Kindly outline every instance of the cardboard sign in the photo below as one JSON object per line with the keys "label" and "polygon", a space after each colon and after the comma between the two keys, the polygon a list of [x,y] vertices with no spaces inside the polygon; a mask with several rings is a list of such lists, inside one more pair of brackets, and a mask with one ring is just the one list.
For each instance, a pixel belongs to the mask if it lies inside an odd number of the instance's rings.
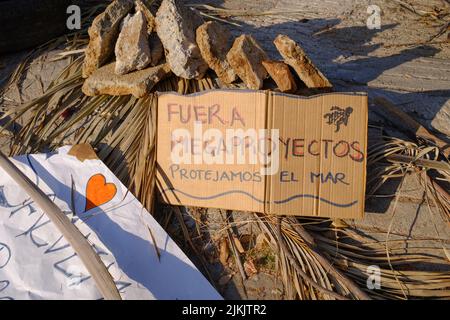
{"label": "cardboard sign", "polygon": [[157,184],[164,200],[171,204],[259,212],[269,214],[315,216],[341,218],[362,218],[364,211],[365,181],[368,106],[366,93],[335,93],[304,97],[265,91],[233,90],[215,90],[186,96],[170,93],[159,94],[158,101],[157,158]]}

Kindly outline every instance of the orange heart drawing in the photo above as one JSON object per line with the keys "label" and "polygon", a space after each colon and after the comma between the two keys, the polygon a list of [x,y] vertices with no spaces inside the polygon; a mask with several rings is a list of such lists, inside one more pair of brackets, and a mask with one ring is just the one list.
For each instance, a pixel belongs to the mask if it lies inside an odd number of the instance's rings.
{"label": "orange heart drawing", "polygon": [[86,204],[85,211],[89,210],[102,205],[112,200],[116,194],[117,190],[116,185],[112,183],[106,183],[105,177],[101,174],[94,174],[89,180],[87,184],[86,191]]}

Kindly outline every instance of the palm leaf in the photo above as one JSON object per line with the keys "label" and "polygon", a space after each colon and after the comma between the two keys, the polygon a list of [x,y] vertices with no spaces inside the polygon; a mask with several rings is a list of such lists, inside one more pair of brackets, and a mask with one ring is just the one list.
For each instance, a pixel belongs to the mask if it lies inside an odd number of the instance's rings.
{"label": "palm leaf", "polygon": [[[141,100],[128,96],[114,97],[108,96],[86,97],[81,91],[82,84],[81,67],[84,56],[82,49],[87,42],[86,29],[95,14],[103,9],[104,5],[92,7],[84,21],[82,30],[66,37],[56,39],[37,49],[12,74],[5,88],[17,85],[32,56],[64,44],[64,52],[60,57],[69,58],[69,64],[49,86],[43,95],[17,107],[7,109],[2,118],[10,119],[3,129],[15,130],[14,123],[21,122],[22,126],[14,137],[11,155],[48,151],[68,143],[90,143],[104,162],[151,212],[154,206],[156,158],[155,149],[157,96],[153,93]],[[418,264],[449,265],[449,261],[438,254],[438,247],[427,248],[427,253],[408,254],[394,245],[405,242],[412,248],[424,248],[427,239],[412,239],[405,235],[396,235],[396,240],[389,240],[390,247],[383,241],[378,241],[346,224],[319,218],[284,218],[280,221],[274,217],[254,213],[254,219],[245,222],[259,227],[268,237],[272,251],[276,253],[278,270],[284,285],[286,299],[331,299],[342,298],[363,299],[450,298],[450,275],[443,271],[418,271],[413,267]],[[442,160],[436,147],[390,137],[382,136],[381,140],[370,143],[368,161],[369,170],[367,196],[375,197],[386,181],[402,178],[407,172],[418,176],[426,192],[426,199],[445,219],[449,219],[450,199],[438,182],[449,180],[448,161]],[[156,85],[154,91],[174,91],[184,94],[219,88],[215,76],[208,74],[203,80],[187,80],[173,76]],[[163,226],[167,226],[171,218],[176,219],[180,231],[195,253],[201,255],[184,221],[181,211],[175,208],[175,214],[164,218]],[[382,290],[368,290],[367,285],[367,268],[374,264],[380,266]],[[240,16],[249,12],[226,12],[202,6],[206,13],[213,16]],[[390,230],[380,230],[380,234],[389,235]],[[206,259],[200,258],[207,272]],[[436,171],[438,178],[430,175],[430,171]],[[449,244],[444,239],[436,239],[445,244]],[[269,11],[258,14],[274,14]],[[430,209],[430,214],[437,213]]]}

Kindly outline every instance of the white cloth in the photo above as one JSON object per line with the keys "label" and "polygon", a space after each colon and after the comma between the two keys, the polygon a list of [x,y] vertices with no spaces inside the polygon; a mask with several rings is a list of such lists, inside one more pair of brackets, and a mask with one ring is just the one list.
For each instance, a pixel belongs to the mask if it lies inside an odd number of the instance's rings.
{"label": "white cloth", "polygon": [[[96,250],[112,275],[123,299],[220,299],[222,298],[162,228],[127,189],[100,160],[86,160],[82,162],[75,157],[67,154],[71,147],[63,147],[53,154],[42,154],[22,156],[12,159],[15,164],[51,198],[72,220],[75,226],[85,235]],[[58,230],[41,210],[15,182],[0,168],[0,299],[101,299],[94,282],[73,250]],[[106,182],[115,185],[116,192],[112,200],[86,211],[86,190],[89,179],[95,175],[103,175]],[[157,255],[155,245],[159,248],[160,260]],[[152,240],[151,233],[155,239],[156,245]]]}

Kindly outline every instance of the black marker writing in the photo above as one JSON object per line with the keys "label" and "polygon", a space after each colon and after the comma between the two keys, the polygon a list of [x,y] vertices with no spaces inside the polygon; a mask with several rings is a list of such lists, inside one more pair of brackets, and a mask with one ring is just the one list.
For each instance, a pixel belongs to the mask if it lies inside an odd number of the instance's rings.
{"label": "black marker writing", "polygon": [[11,251],[9,247],[5,244],[0,242],[0,269],[4,268],[9,262],[11,258]]}
{"label": "black marker writing", "polygon": [[[8,280],[0,280],[0,293],[7,289],[9,287],[10,283]],[[6,296],[2,297],[0,296],[0,300],[15,300],[11,297]]]}
{"label": "black marker writing", "polygon": [[41,215],[36,221],[29,229],[22,233],[16,236],[16,237],[25,236],[29,235],[31,240],[38,248],[41,247],[48,245],[48,243],[47,242],[43,243],[40,243],[36,241],[34,237],[33,232],[46,225],[51,222],[48,219],[40,224],[38,224],[41,220],[43,218],[44,214],[41,214]]}
{"label": "black marker writing", "polygon": [[70,247],[71,246],[67,243],[64,245],[60,245],[62,246],[56,247],[56,246],[63,238],[62,234],[58,239],[45,250],[44,254],[47,254],[55,252],[62,250],[63,250]]}

